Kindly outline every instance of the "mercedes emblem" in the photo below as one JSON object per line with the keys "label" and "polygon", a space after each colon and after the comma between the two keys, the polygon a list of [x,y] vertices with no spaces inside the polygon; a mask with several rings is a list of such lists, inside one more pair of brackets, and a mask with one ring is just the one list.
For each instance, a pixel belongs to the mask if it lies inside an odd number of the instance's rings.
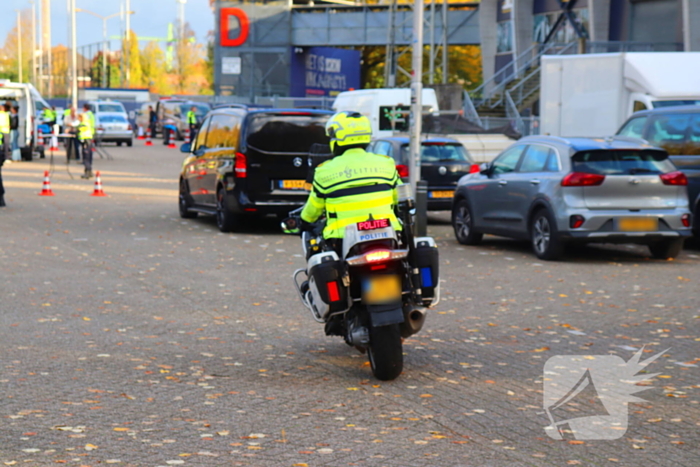
{"label": "mercedes emblem", "polygon": [[293,159],[293,163],[295,167],[301,167],[303,160],[302,162],[302,158],[298,157],[296,157]]}
{"label": "mercedes emblem", "polygon": [[442,166],[438,169],[440,175],[444,175],[448,172],[447,171],[446,167]]}

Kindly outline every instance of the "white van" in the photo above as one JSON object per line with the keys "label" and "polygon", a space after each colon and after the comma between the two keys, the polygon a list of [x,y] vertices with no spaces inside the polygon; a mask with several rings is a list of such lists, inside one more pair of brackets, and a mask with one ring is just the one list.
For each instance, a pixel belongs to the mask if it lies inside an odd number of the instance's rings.
{"label": "white van", "polygon": [[19,145],[22,155],[22,160],[31,160],[35,144],[34,137],[37,133],[37,127],[42,113],[45,108],[50,107],[48,103],[43,99],[34,86],[28,83],[18,83],[7,80],[0,80],[0,103],[4,103],[8,102],[19,107]]}
{"label": "white van", "polygon": [[[408,116],[410,112],[411,90],[407,88],[380,88],[378,89],[371,89],[348,91],[339,93],[334,102],[332,107],[334,111],[356,111],[368,117],[372,126],[373,138],[391,136],[395,132],[408,132]],[[422,89],[422,104],[424,112],[437,112],[439,108],[437,99],[434,89]]]}

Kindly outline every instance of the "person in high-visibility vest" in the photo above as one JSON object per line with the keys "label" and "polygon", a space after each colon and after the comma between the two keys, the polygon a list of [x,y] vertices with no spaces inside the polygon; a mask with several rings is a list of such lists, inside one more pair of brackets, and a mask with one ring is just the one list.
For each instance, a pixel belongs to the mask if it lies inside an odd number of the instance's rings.
{"label": "person in high-visibility vest", "polygon": [[92,165],[93,153],[92,142],[94,134],[94,128],[88,114],[84,113],[79,115],[78,138],[82,146],[83,154],[83,163],[85,167],[85,171],[81,178],[87,179],[92,177]]}
{"label": "person in high-visibility vest", "polygon": [[5,104],[0,107],[0,135],[2,135],[3,147],[3,159],[6,160],[10,158],[10,141],[11,143],[10,134],[11,127],[10,122],[10,104]]}
{"label": "person in high-visibility vest", "polygon": [[301,230],[306,230],[324,214],[327,219],[322,235],[329,245],[337,251],[341,250],[346,226],[370,219],[388,219],[395,230],[401,231],[402,227],[395,214],[394,209],[398,202],[397,185],[401,183],[394,161],[391,157],[365,152],[365,148],[370,143],[372,131],[369,119],[359,113],[346,111],[335,114],[326,125],[326,133],[329,137],[334,158],[321,164],[315,169],[311,193],[301,213]]}
{"label": "person in high-visibility vest", "polygon": [[56,113],[55,106],[50,107],[52,108],[46,107],[43,112],[43,117],[44,123],[50,127],[52,132],[54,131],[54,127],[56,123],[57,114]]}
{"label": "person in high-visibility vest", "polygon": [[195,112],[197,107],[193,106],[187,113],[187,122],[189,127],[190,133],[190,141],[193,141],[196,135],[198,128],[198,120]]}

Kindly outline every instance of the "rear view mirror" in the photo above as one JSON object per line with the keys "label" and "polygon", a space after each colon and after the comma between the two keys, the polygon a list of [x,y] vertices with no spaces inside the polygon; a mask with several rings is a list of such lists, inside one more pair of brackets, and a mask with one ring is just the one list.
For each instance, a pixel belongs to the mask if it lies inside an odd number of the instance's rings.
{"label": "rear view mirror", "polygon": [[491,165],[488,163],[482,163],[479,167],[480,171],[480,174],[488,176],[489,174],[490,176]]}
{"label": "rear view mirror", "polygon": [[192,147],[191,143],[183,143],[180,147],[180,152],[183,153],[190,153],[192,148]]}

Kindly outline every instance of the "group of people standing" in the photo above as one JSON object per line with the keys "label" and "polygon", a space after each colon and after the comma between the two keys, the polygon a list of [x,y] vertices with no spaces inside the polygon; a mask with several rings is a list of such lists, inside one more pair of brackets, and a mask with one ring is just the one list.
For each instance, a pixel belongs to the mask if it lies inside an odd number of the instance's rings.
{"label": "group of people standing", "polygon": [[77,112],[74,106],[64,110],[63,117],[62,134],[73,135],[65,139],[66,158],[70,159],[73,158],[79,162],[82,152],[82,159],[84,167],[84,173],[81,178],[89,179],[93,176],[92,171],[92,166],[94,146],[95,117],[89,106],[90,105],[84,104],[81,114]]}
{"label": "group of people standing", "polygon": [[18,107],[8,101],[0,106],[0,143],[2,146],[0,153],[0,207],[6,207],[4,196],[5,192],[2,180],[2,167],[7,160],[19,161],[21,157],[19,146],[19,122]]}

